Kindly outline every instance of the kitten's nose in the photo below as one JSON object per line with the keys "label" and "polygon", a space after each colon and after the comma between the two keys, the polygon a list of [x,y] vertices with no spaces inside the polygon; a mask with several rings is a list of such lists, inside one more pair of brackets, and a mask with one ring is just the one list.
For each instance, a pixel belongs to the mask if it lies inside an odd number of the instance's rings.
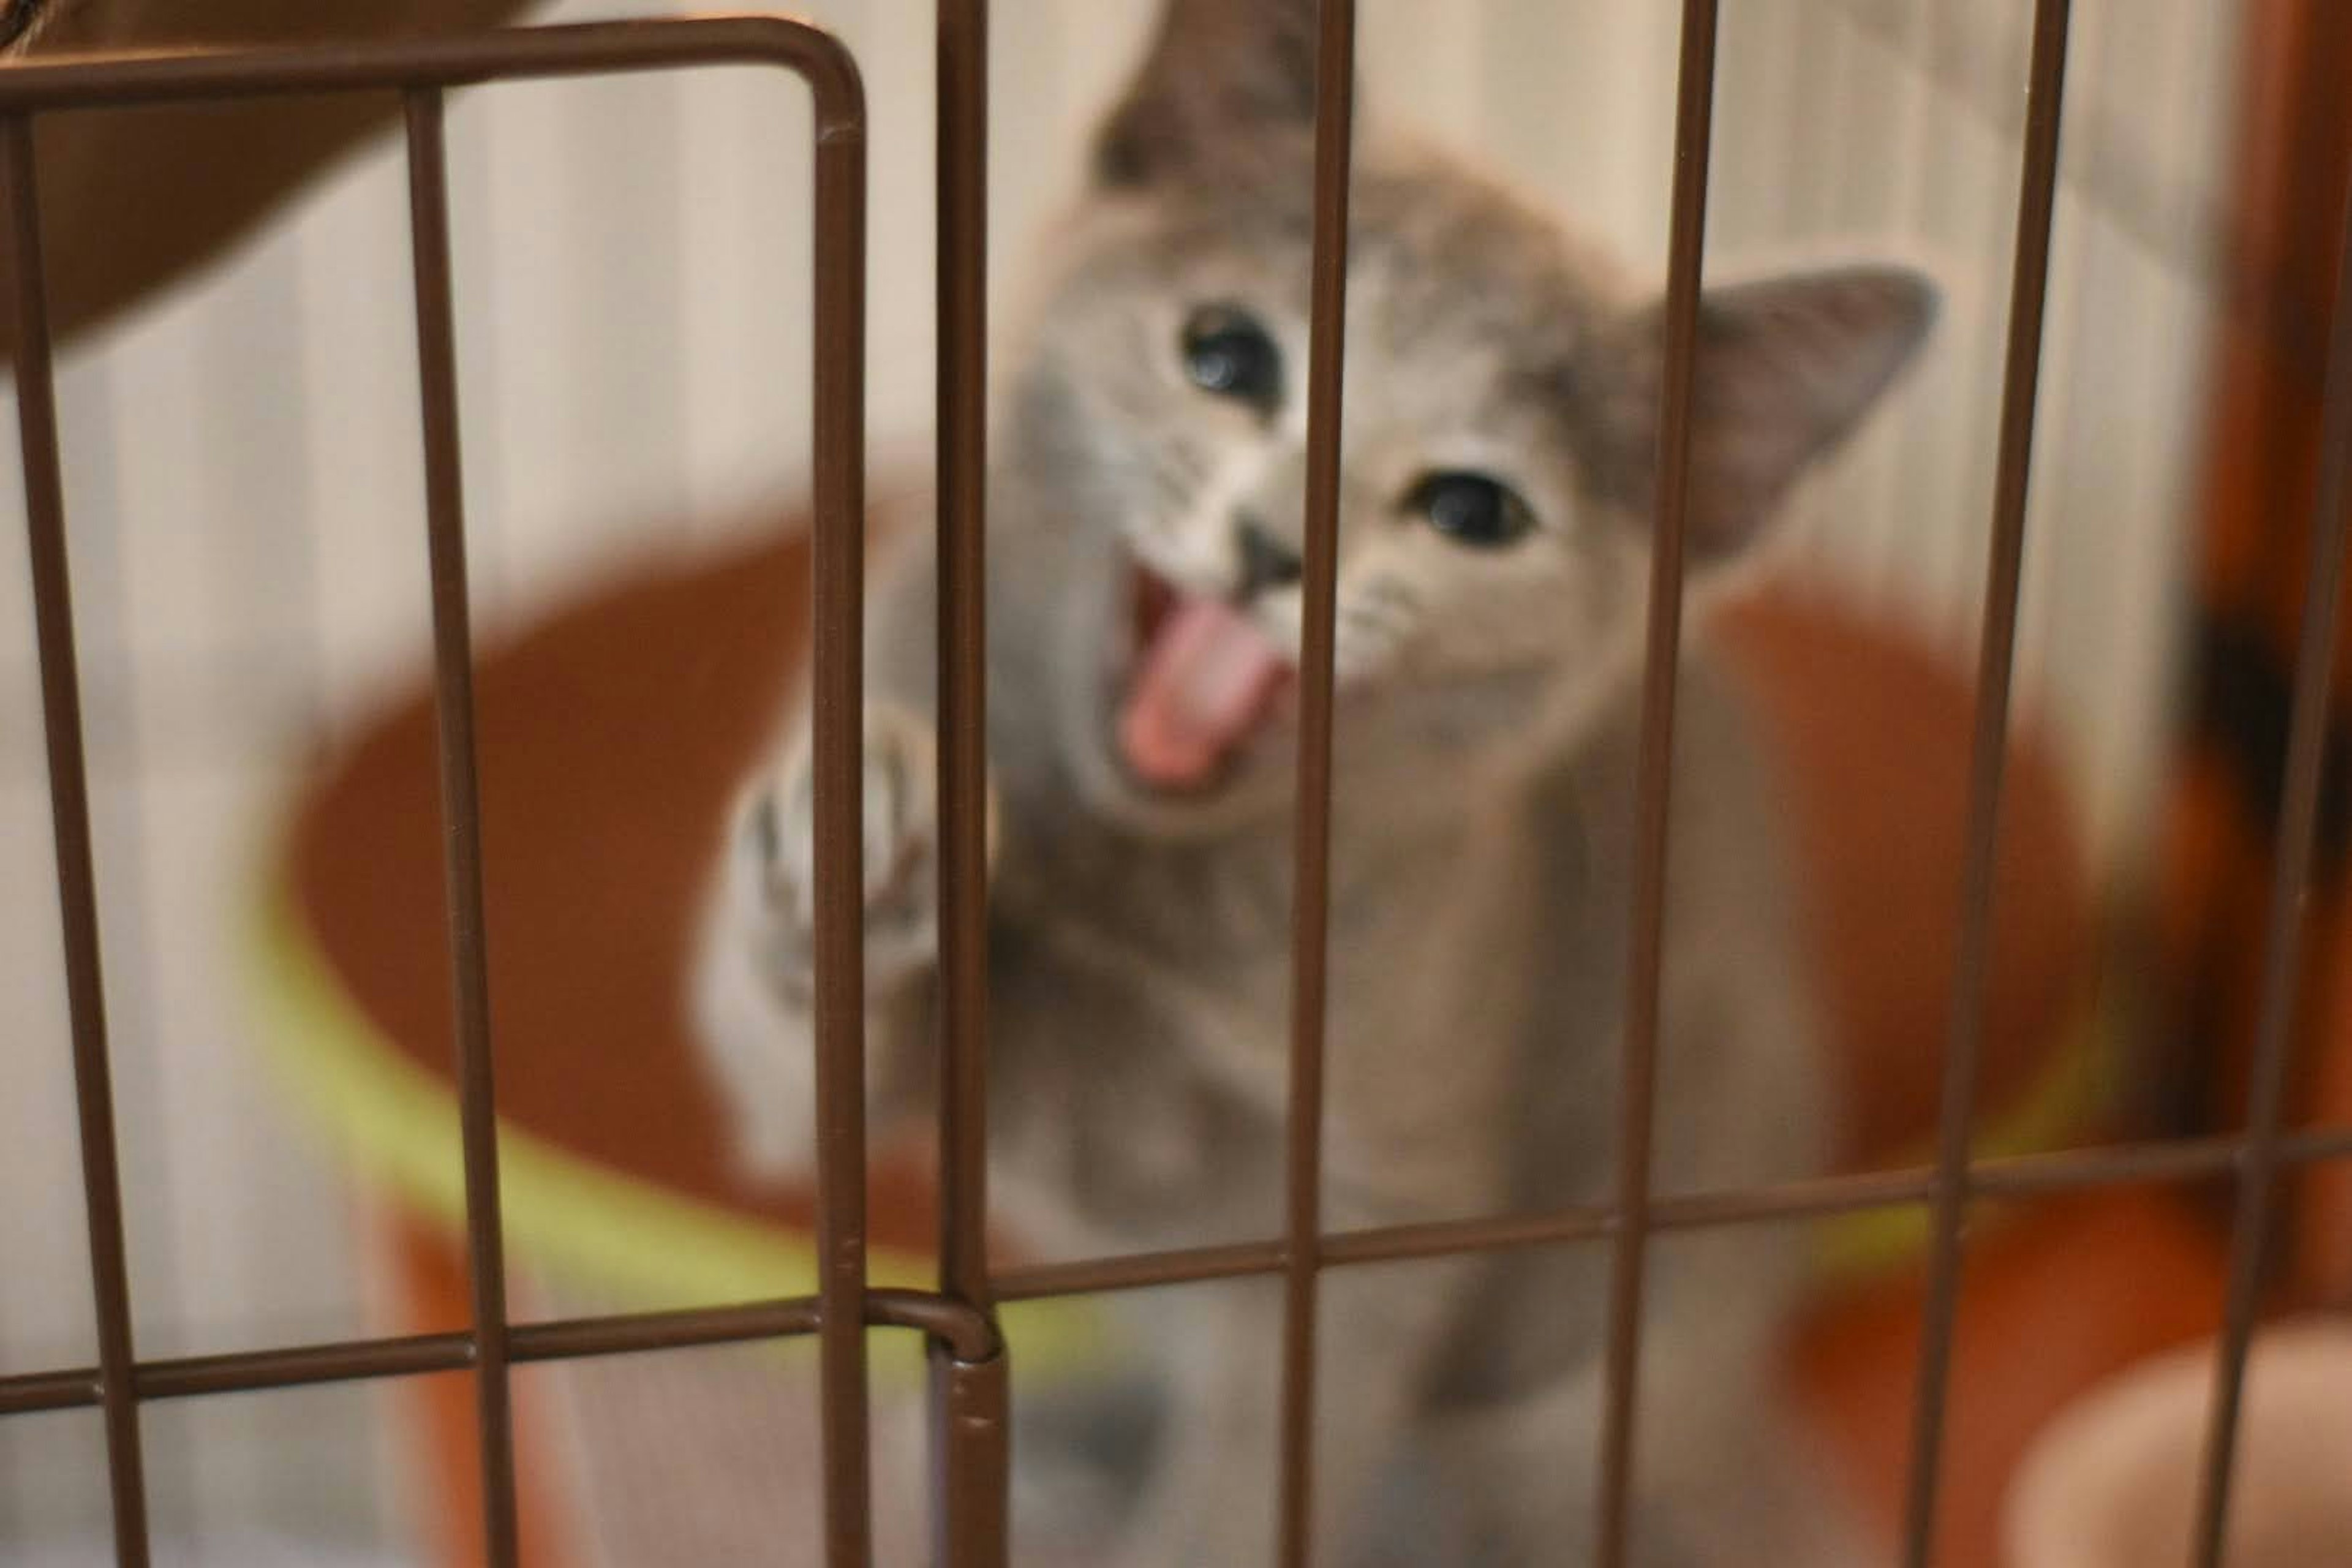
{"label": "kitten's nose", "polygon": [[1237,597],[1247,600],[1265,591],[1298,582],[1304,570],[1301,558],[1287,546],[1272,536],[1256,519],[1244,515],[1236,521],[1235,536],[1241,569]]}

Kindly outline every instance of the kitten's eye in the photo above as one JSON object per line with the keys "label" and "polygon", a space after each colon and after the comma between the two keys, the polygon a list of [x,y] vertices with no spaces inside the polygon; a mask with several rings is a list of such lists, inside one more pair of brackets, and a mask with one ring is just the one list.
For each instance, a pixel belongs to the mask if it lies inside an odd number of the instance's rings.
{"label": "kitten's eye", "polygon": [[1423,477],[1407,496],[1406,508],[1423,516],[1439,532],[1469,546],[1489,548],[1509,544],[1529,531],[1536,524],[1532,510],[1515,492],[1490,478],[1471,472],[1439,472]]}
{"label": "kitten's eye", "polygon": [[1181,344],[1186,374],[1195,385],[1211,394],[1248,403],[1263,411],[1271,411],[1282,395],[1280,352],[1263,326],[1253,316],[1233,306],[1211,305],[1195,311],[1185,325]]}

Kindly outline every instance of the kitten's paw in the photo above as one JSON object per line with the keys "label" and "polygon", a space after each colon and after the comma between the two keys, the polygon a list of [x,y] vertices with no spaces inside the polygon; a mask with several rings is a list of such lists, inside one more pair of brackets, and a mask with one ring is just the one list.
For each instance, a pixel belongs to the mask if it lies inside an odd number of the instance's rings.
{"label": "kitten's paw", "polygon": [[[936,764],[931,734],[926,724],[899,710],[878,709],[868,715],[861,766],[862,904],[869,976],[889,978],[929,961],[936,944]],[[771,949],[782,967],[805,984],[814,955],[816,889],[812,754],[803,747],[780,767],[755,781],[738,809],[733,851],[748,862],[760,917],[771,929]]]}
{"label": "kitten's paw", "polygon": [[[734,809],[694,951],[689,1005],[706,1057],[736,1119],[736,1151],[748,1173],[763,1177],[805,1172],[813,1152],[814,948],[816,912],[812,760],[803,743],[750,783]],[[866,994],[879,995],[929,971],[937,959],[937,765],[929,724],[898,709],[869,710],[861,757],[861,906]],[[868,1093],[893,1079],[891,1042],[868,1031]],[[991,795],[986,854],[992,863],[996,844],[996,810]]]}
{"label": "kitten's paw", "polygon": [[[803,748],[751,782],[733,813],[694,956],[690,1005],[704,1053],[734,1121],[734,1152],[745,1174],[762,1180],[805,1173],[814,1154],[814,996],[815,910],[813,783]],[[929,729],[902,712],[881,709],[869,715],[862,760],[862,903],[867,989],[887,985],[933,963],[936,941],[933,751]]]}

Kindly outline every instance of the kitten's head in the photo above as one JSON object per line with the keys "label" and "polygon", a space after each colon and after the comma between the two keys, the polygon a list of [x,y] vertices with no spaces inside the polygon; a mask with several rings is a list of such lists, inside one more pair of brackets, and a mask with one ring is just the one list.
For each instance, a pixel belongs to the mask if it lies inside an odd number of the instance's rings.
{"label": "kitten's head", "polygon": [[[1149,61],[1097,142],[1093,188],[1070,228],[1013,378],[1000,445],[1015,503],[1050,540],[1054,746],[1090,807],[1158,832],[1216,831],[1279,809],[1288,794],[1301,598],[1314,88],[1312,0],[1173,0]],[[1482,769],[1521,766],[1564,745],[1634,679],[1643,617],[1664,330],[1659,303],[1627,297],[1561,227],[1494,184],[1439,156],[1359,136],[1349,272],[1337,612],[1338,749],[1349,787],[1428,795]],[[1935,313],[1932,286],[1905,269],[1853,267],[1712,290],[1702,311],[1687,544],[1695,575],[1736,557],[1761,532],[1796,478],[1848,435],[1912,354]]]}

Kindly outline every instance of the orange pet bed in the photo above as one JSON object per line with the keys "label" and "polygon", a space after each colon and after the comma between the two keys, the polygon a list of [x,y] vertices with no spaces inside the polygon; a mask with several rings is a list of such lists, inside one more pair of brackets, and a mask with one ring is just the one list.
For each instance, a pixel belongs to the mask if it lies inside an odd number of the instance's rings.
{"label": "orange pet bed", "polygon": [[[520,1267],[584,1283],[613,1306],[673,1306],[809,1289],[807,1198],[751,1190],[727,1168],[719,1110],[697,1068],[680,1000],[690,912],[730,788],[762,743],[805,637],[806,553],[789,529],[700,563],[644,570],[482,648],[477,671],[489,952],[509,1246]],[[1726,630],[1756,687],[1794,793],[1809,902],[1801,912],[1853,1109],[1847,1169],[1916,1163],[1930,1137],[1954,944],[1969,700],[1965,681],[1901,635],[1824,606],[1766,597],[1734,610]],[[461,1215],[433,714],[423,683],[354,738],[296,804],[268,883],[256,950],[275,1055],[303,1100],[400,1212],[410,1328],[463,1321],[454,1229]],[[2028,740],[2012,757],[2004,821],[1984,1079],[1988,1146],[2042,1147],[2077,1131],[2095,1094],[2096,1058],[2082,1005],[2088,927],[2078,847],[2053,766]],[[1798,1360],[1810,1396],[1883,1512],[1892,1508],[1881,1456],[1898,1449],[1911,1365],[1891,1348],[1916,1313],[1902,1298],[1923,1217],[1906,1210],[1824,1226],[1824,1260],[1852,1289],[1828,1321],[1869,1328],[1810,1344]],[[2127,1357],[2103,1327],[2053,1354],[2019,1357],[1967,1327],[1961,1375],[1980,1397],[1962,1403],[1951,1446],[1956,1476],[1991,1475],[1992,1491],[1956,1482],[1954,1519],[1982,1516],[2018,1438],[2017,1408],[2040,1409]],[[878,1273],[919,1279],[931,1226],[926,1141],[877,1152],[872,1208]],[[1009,1327],[1033,1375],[1087,1337],[1083,1303],[1026,1309]],[[2164,1212],[2133,1233],[2190,1274],[2210,1267]]]}

